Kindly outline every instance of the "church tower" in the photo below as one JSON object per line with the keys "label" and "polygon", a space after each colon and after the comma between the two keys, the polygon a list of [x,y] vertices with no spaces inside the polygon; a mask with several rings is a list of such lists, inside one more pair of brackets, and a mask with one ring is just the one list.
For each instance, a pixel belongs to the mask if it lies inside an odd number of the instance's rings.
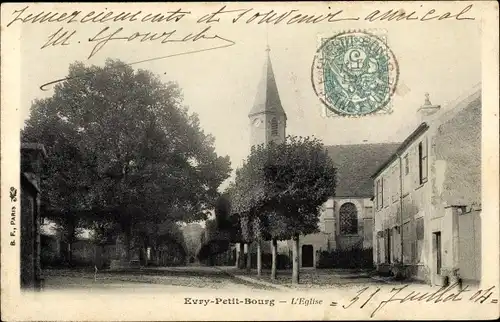
{"label": "church tower", "polygon": [[248,116],[250,121],[251,130],[250,131],[250,146],[265,144],[272,141],[278,143],[284,142],[286,135],[286,123],[287,119],[286,114],[282,106],[277,87],[269,53],[270,50],[268,46],[266,50],[267,54],[266,61],[264,65],[262,77],[259,83],[255,100],[251,110]]}

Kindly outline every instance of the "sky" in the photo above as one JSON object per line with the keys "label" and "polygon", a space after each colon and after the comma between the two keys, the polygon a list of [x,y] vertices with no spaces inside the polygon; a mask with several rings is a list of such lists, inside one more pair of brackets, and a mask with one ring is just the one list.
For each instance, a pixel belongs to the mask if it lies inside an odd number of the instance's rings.
{"label": "sky", "polygon": [[[368,24],[364,21],[342,21],[331,24],[233,24],[222,18],[220,23],[211,24],[208,34],[216,34],[236,43],[230,47],[147,62],[132,66],[149,70],[159,75],[164,82],[176,81],[183,91],[185,104],[191,112],[198,114],[204,131],[213,134],[217,153],[230,156],[233,170],[241,165],[249,150],[249,122],[248,115],[253,103],[265,58],[266,42],[271,48],[270,54],[282,105],[288,116],[287,134],[306,136],[313,135],[322,140],[326,145],[387,142],[400,142],[412,131],[417,121],[417,110],[423,103],[427,91],[433,104],[445,105],[464,94],[481,81],[481,51],[480,24],[476,21],[457,21],[453,20],[420,22],[411,21],[375,22]],[[88,58],[94,45],[87,41],[108,25],[108,33],[122,27],[121,36],[130,35],[136,32],[168,32],[175,29],[179,36],[202,30],[206,25],[195,23],[195,18],[188,16],[175,24],[163,23],[57,24],[27,24],[15,23],[10,27],[20,29],[21,84],[19,121],[20,127],[28,116],[32,100],[53,95],[53,90],[40,91],[41,84],[66,76],[69,64],[79,60],[88,65],[103,65],[107,58],[119,59],[125,62],[133,62],[203,48],[209,44],[227,44],[222,40],[203,40],[192,43],[127,42],[116,40],[108,43],[92,57]],[[388,39],[388,45],[397,59],[400,75],[397,89],[391,101],[393,114],[354,118],[324,117],[324,108],[313,90],[310,76],[311,68],[319,37],[330,36],[342,31],[359,29],[370,31],[384,29]],[[41,49],[49,36],[61,27],[76,32],[65,46],[51,46]],[[140,8],[145,12],[177,10],[180,4],[156,6],[150,4]],[[218,9],[221,5],[213,4],[204,11],[199,7],[187,7],[198,16]],[[329,12],[334,9],[304,5],[302,9],[309,13]],[[291,9],[283,3],[275,11],[284,11]],[[36,12],[44,9],[33,4],[29,12]],[[78,5],[81,10],[92,10],[90,5]],[[348,7],[343,7],[347,17],[354,11]],[[123,6],[114,10],[125,11],[134,8]],[[62,11],[75,9],[58,5]],[[262,11],[266,4],[259,4]]]}

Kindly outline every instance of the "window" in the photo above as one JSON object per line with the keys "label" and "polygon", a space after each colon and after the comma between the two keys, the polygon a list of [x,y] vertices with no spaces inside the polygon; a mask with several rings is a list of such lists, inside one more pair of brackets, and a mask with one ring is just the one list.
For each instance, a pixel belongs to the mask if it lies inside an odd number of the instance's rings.
{"label": "window", "polygon": [[271,121],[271,135],[273,136],[277,136],[278,134],[278,122],[276,118],[274,116]]}
{"label": "window", "polygon": [[377,232],[377,236],[376,239],[377,243],[376,247],[377,251],[376,252],[377,262],[376,262],[377,264],[381,263],[381,246],[383,243],[383,239],[381,237],[381,232]]}
{"label": "window", "polygon": [[425,140],[423,140],[423,141],[419,143],[418,149],[419,155],[419,178],[420,184],[423,184],[427,179],[427,167],[428,169],[427,162],[427,145]]}
{"label": "window", "polygon": [[377,179],[376,190],[376,195],[377,193],[376,199],[376,203],[377,209],[381,209],[383,205],[383,192],[382,190],[383,186],[382,184],[383,180],[381,177],[378,181]]}
{"label": "window", "polygon": [[424,240],[424,222],[423,218],[417,218],[415,227],[416,233],[416,247],[414,256],[413,261],[416,264],[421,262],[422,260],[422,256]]}
{"label": "window", "polygon": [[352,203],[348,202],[343,204],[340,208],[339,212],[339,216],[340,234],[343,235],[352,235],[358,233],[358,226],[357,211],[356,206]]}
{"label": "window", "polygon": [[411,224],[409,221],[402,226],[402,234],[403,242],[402,240],[403,250],[403,263],[406,264],[411,264],[412,262],[412,248],[411,229],[410,231]]}
{"label": "window", "polygon": [[409,173],[409,160],[408,155],[405,155],[404,158],[405,175],[408,175]]}
{"label": "window", "polygon": [[392,202],[396,202],[399,198],[399,192],[400,186],[399,173],[398,175],[399,170],[397,166],[395,166],[392,171],[390,181],[391,179],[391,194]]}
{"label": "window", "polygon": [[390,195],[387,192],[387,178],[383,178],[381,179],[380,180],[380,184],[381,198],[380,202],[383,203],[379,206],[382,207],[383,207],[389,204],[388,200],[385,199]]}

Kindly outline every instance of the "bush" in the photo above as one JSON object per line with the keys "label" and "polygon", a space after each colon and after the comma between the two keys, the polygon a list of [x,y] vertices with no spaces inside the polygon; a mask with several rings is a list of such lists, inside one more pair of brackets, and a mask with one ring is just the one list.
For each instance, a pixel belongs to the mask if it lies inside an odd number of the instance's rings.
{"label": "bush", "polygon": [[65,263],[62,257],[53,250],[51,249],[42,248],[41,250],[41,254],[40,259],[42,269],[43,268],[47,268],[64,267]]}
{"label": "bush", "polygon": [[364,249],[358,248],[354,248],[345,250],[339,249],[329,251],[325,251],[321,252],[319,258],[317,266],[319,268],[367,268],[365,269],[373,268],[373,249],[371,248]]}

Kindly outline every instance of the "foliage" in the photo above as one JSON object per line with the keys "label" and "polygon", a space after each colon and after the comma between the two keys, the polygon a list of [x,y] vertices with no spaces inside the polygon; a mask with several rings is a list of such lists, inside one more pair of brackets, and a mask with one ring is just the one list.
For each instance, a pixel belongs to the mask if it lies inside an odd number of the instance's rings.
{"label": "foliage", "polygon": [[230,216],[231,218],[231,205],[229,197],[226,192],[218,198],[216,202],[214,211],[215,215],[215,220],[218,230],[228,230],[232,228],[231,221]]}
{"label": "foliage", "polygon": [[205,231],[201,239],[202,242],[200,248],[197,253],[197,257],[201,260],[205,260],[218,254],[228,251],[230,245],[229,238],[229,232],[226,230],[219,230],[216,219],[211,219],[206,221]]}
{"label": "foliage", "polygon": [[217,187],[229,176],[230,166],[229,157],[220,157],[215,153],[213,137],[204,133],[195,114],[189,114],[187,108],[182,105],[182,96],[179,87],[174,83],[163,84],[158,77],[145,70],[134,71],[131,67],[119,61],[108,60],[104,67],[93,66],[87,67],[78,62],[69,67],[69,79],[55,86],[53,97],[34,101],[30,116],[22,133],[22,142],[35,142],[44,144],[48,155],[42,172],[43,202],[46,212],[66,219],[70,216],[89,222],[91,226],[97,221],[120,223],[122,230],[130,231],[137,223],[155,225],[165,221],[192,221],[206,218],[218,195]]}
{"label": "foliage", "polygon": [[141,227],[143,232],[146,237],[153,237],[157,246],[160,246],[168,244],[177,244],[186,255],[187,253],[187,249],[186,244],[183,233],[178,224],[174,222],[169,220],[165,220],[157,226],[154,232],[147,228],[151,227]]}
{"label": "foliage", "polygon": [[120,232],[120,227],[116,224],[111,221],[102,220],[98,221],[92,222],[86,225],[90,228],[90,236],[91,240],[94,244],[102,246],[112,244],[116,237]]}
{"label": "foliage", "polygon": [[246,240],[261,237],[265,239],[275,238],[285,240],[301,234],[309,234],[317,231],[318,218],[321,207],[335,192],[335,179],[336,171],[332,161],[322,143],[316,138],[288,136],[286,142],[281,144],[275,144],[271,142],[267,146],[262,145],[254,147],[243,166],[237,170],[235,182],[231,191],[231,198],[234,207],[233,211],[241,214],[242,234]]}

